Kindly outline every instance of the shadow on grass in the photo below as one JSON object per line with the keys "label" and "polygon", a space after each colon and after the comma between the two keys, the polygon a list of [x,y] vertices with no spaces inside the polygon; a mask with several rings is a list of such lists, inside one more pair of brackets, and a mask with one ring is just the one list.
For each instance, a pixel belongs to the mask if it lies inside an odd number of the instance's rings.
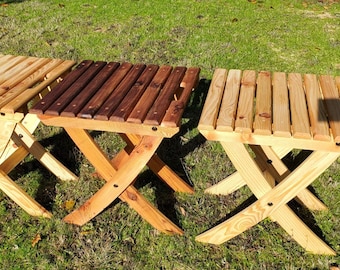
{"label": "shadow on grass", "polygon": [[25,1],[27,0],[9,0],[7,1],[0,1],[0,4],[9,4],[20,3]]}

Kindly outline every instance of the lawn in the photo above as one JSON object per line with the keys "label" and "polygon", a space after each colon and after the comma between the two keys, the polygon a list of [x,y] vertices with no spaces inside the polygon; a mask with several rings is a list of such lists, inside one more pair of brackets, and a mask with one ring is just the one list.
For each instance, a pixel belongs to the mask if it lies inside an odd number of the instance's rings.
{"label": "lawn", "polygon": [[[82,227],[66,224],[61,220],[65,215],[80,205],[104,183],[93,174],[93,169],[62,130],[41,125],[36,134],[42,144],[79,176],[79,181],[71,183],[60,182],[30,156],[10,174],[13,178],[54,215],[52,219],[32,218],[0,191],[0,265],[2,269],[220,269],[331,269],[340,265],[340,256],[321,256],[308,253],[298,245],[275,223],[265,220],[255,227],[219,246],[204,244],[195,241],[195,237],[223,219],[239,205],[253,200],[251,192],[245,187],[228,196],[213,196],[204,193],[204,189],[231,174],[234,169],[218,143],[205,141],[196,128],[202,106],[214,69],[218,67],[323,74],[340,75],[340,1],[292,0],[283,1],[247,0],[172,0],[158,1],[154,0],[94,1],[19,0],[15,1],[0,1],[0,54],[8,54],[81,60],[121,61],[192,66],[199,66],[201,70],[201,80],[191,99],[184,116],[182,128],[179,134],[163,143],[158,154],[194,186],[196,192],[192,195],[173,193],[147,170],[138,179],[135,186],[186,232],[183,236],[170,236],[159,233],[143,220],[125,204],[117,200],[98,216]],[[309,213],[300,207],[304,220],[340,255],[340,160],[332,165],[312,186],[313,191],[330,209],[326,211]],[[95,140],[109,152],[114,153],[124,145],[114,134],[95,132]]]}

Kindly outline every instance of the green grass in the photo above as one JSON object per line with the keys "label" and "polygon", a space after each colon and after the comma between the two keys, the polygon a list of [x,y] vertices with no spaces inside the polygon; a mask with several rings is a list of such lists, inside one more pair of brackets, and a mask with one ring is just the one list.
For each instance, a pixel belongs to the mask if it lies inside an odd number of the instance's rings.
{"label": "green grass", "polygon": [[[319,256],[307,253],[299,246],[277,225],[267,220],[220,246],[207,245],[194,241],[195,236],[222,220],[239,205],[252,198],[250,192],[246,187],[228,196],[212,196],[203,193],[204,189],[224,178],[234,170],[218,143],[204,141],[196,129],[199,114],[213,71],[217,67],[340,75],[340,1],[290,0],[286,1],[206,0],[140,1],[136,0],[114,1],[93,0],[83,1],[34,1],[0,1],[0,53],[81,60],[87,59],[111,61],[122,61],[193,66],[201,66],[201,83],[193,95],[185,116],[181,133],[161,145],[160,154],[172,167],[182,173],[187,173],[196,190],[195,195],[174,194],[146,170],[136,183],[142,193],[185,230],[185,236],[167,236],[156,231],[124,203],[117,201],[86,225],[80,228],[60,221],[69,211],[65,206],[65,202],[74,200],[77,208],[102,185],[102,180],[92,177],[93,168],[83,157],[61,129],[53,129],[41,126],[36,134],[41,140],[42,144],[80,176],[80,181],[73,183],[63,183],[50,174],[30,156],[12,172],[11,176],[54,215],[51,220],[30,217],[2,193],[0,193],[0,265],[2,269],[226,269],[329,269],[331,265],[340,265],[340,257]],[[340,184],[339,163],[335,162],[312,186],[319,197],[329,206],[329,210],[321,213],[304,214],[304,218],[314,226],[316,232],[324,232],[323,238],[340,254]],[[108,152],[115,153],[123,144],[116,135],[105,133],[95,133],[95,138]],[[41,239],[34,247],[32,242],[38,234]]]}

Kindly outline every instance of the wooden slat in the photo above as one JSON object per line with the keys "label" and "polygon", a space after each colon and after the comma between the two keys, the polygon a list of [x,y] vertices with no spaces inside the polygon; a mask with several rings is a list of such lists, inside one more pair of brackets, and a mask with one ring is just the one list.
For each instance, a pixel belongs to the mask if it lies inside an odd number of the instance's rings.
{"label": "wooden slat", "polygon": [[295,73],[289,73],[288,76],[288,83],[290,99],[290,108],[291,112],[292,124],[293,136],[297,138],[311,138],[310,127],[306,101],[301,74]]}
{"label": "wooden slat", "polygon": [[133,66],[131,63],[123,62],[118,68],[107,80],[103,85],[78,114],[77,116],[83,118],[93,118],[96,113],[110,95],[116,88],[122,80],[132,67]]}
{"label": "wooden slat", "polygon": [[309,118],[311,123],[311,129],[314,140],[323,140],[330,141],[329,127],[328,123],[326,110],[323,103],[318,81],[316,75],[312,74],[306,74],[304,77],[304,81],[307,101],[309,114]]}
{"label": "wooden slat", "polygon": [[156,65],[148,65],[144,70],[143,72],[136,82],[114,112],[110,118],[110,120],[115,121],[124,121],[126,120],[136,104],[143,93],[155,75],[159,67]]}
{"label": "wooden slat", "polygon": [[288,90],[286,74],[282,72],[274,72],[272,81],[273,89],[273,133],[275,136],[286,137],[291,137],[291,131],[290,114],[289,105]]}
{"label": "wooden slat", "polygon": [[180,122],[191,93],[193,89],[197,86],[199,78],[199,74],[200,70],[199,68],[189,68],[186,73],[184,77],[180,86],[183,90],[177,100],[172,101],[165,115],[161,124],[162,126],[175,127],[179,126]]}
{"label": "wooden slat", "polygon": [[266,71],[261,71],[258,75],[257,83],[256,98],[256,106],[254,126],[254,133],[266,135],[272,135],[272,104],[271,83],[271,79],[270,72]]}
{"label": "wooden slat", "polygon": [[253,111],[255,91],[256,77],[256,72],[251,70],[247,70],[243,72],[241,84],[240,96],[238,105],[237,116],[235,123],[235,131],[242,133],[251,133],[253,124]]}
{"label": "wooden slat", "polygon": [[54,115],[59,115],[62,111],[64,108],[68,106],[68,104],[72,102],[73,98],[77,98],[77,94],[83,90],[87,85],[98,73],[106,64],[105,62],[94,62],[72,85],[72,86],[67,89],[61,96],[57,98],[54,102],[45,112],[45,114]]}
{"label": "wooden slat", "polygon": [[55,87],[54,87],[52,91],[44,97],[44,99],[37,103],[30,111],[31,113],[42,114],[48,109],[50,105],[52,105],[57,98],[63,94],[65,90],[73,84],[76,79],[80,77],[85,70],[93,63],[93,61],[87,60],[81,63],[69,74],[65,77],[61,83],[60,83]]}
{"label": "wooden slat", "polygon": [[339,94],[340,92],[340,76],[336,76],[335,79],[335,80]]}
{"label": "wooden slat", "polygon": [[319,77],[321,87],[328,114],[329,123],[331,128],[332,135],[335,142],[340,142],[340,106],[339,93],[336,86],[335,82],[332,76],[328,75],[323,75]]}
{"label": "wooden slat", "polygon": [[160,125],[165,113],[174,97],[174,95],[180,86],[180,84],[184,76],[186,71],[186,67],[175,67],[164,86],[164,87],[159,94],[153,105],[149,111],[144,121],[145,124],[152,125]]}
{"label": "wooden slat", "polygon": [[222,99],[225,86],[227,78],[227,69],[216,69],[213,75],[208,92],[207,96],[200,118],[198,128],[200,130],[214,130],[218,115],[220,106]]}
{"label": "wooden slat", "polygon": [[0,84],[4,82],[6,77],[2,75],[6,72],[6,71],[10,69],[14,66],[26,59],[28,58],[24,56],[16,56],[10,55],[6,55],[0,58]]}
{"label": "wooden slat", "polygon": [[143,94],[140,98],[135,107],[128,117],[127,121],[133,123],[142,123],[146,116],[153,103],[156,99],[159,93],[163,87],[169,76],[172,70],[172,66],[161,66],[150,84]]}
{"label": "wooden slat", "polygon": [[218,117],[217,121],[217,125],[216,129],[223,131],[233,131],[234,129],[236,114],[237,107],[240,89],[242,70],[230,70],[228,74],[226,85],[221,106]]}
{"label": "wooden slat", "polygon": [[32,69],[32,73],[14,86],[14,87],[10,89],[4,94],[0,96],[0,108],[7,105],[12,100],[22,93],[27,91],[28,88],[44,80],[45,75],[54,68],[63,62],[62,60],[58,59],[50,59],[50,61],[48,62],[43,66],[36,70]]}
{"label": "wooden slat", "polygon": [[95,115],[94,118],[97,119],[104,120],[108,120],[114,111],[118,106],[127,93],[130,89],[132,85],[136,82],[138,78],[145,68],[145,64],[135,64],[131,69],[118,86],[110,95]]}
{"label": "wooden slat", "polygon": [[114,71],[118,68],[119,64],[120,63],[113,62],[109,63],[102,68],[98,73],[85,87],[76,97],[76,98],[72,100],[67,107],[63,110],[61,114],[62,116],[75,117],[83,107],[92,97]]}
{"label": "wooden slat", "polygon": [[1,77],[5,77],[5,81],[0,85],[0,95],[2,95],[12,88],[27,77],[29,76],[41,67],[50,61],[50,59],[44,58],[38,58],[30,57],[21,62],[20,63],[9,70]]}
{"label": "wooden slat", "polygon": [[[52,70],[47,72],[49,73],[44,77],[46,77],[40,84],[36,85],[32,88],[30,88],[20,94],[10,101],[5,105],[1,108],[1,112],[8,113],[13,113],[15,112],[25,104],[26,104],[31,100],[37,95],[41,93],[43,90],[49,86],[55,81],[62,75],[66,72],[70,70],[75,64],[75,62],[70,60],[66,60]],[[53,62],[52,60],[51,63]]]}

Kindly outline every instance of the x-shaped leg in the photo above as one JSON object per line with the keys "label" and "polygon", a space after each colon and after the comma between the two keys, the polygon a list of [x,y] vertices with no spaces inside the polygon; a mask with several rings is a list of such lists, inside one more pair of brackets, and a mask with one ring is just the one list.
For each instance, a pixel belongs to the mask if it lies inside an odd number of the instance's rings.
{"label": "x-shaped leg", "polygon": [[203,233],[195,238],[199,241],[220,244],[234,237],[255,225],[264,219],[270,217],[278,223],[303,247],[308,251],[314,253],[335,255],[335,252],[314,233],[286,204],[310,184],[337,159],[340,153],[334,153],[319,151],[315,151],[297,168],[287,176],[275,187],[271,184],[276,179],[269,173],[263,173],[261,169],[249,154],[244,145],[240,143],[233,143],[221,142],[224,149],[237,170],[250,188],[258,200],[248,207],[226,221]]}
{"label": "x-shaped leg", "polygon": [[[260,161],[262,164],[266,162],[270,162],[280,176],[274,179],[279,182],[283,179],[285,175],[291,173],[281,159],[292,150],[289,146],[288,148],[283,147],[279,147],[261,146],[261,152],[257,151],[256,156],[256,160],[260,160],[259,156],[265,157],[268,159]],[[239,173],[240,172],[236,172],[222,180],[218,183],[206,189],[206,193],[222,195],[228,195],[242,187],[246,185],[246,182]],[[307,189],[304,189],[299,193],[295,199],[301,204],[305,205],[308,209],[313,210],[326,210],[327,206],[320,201],[314,194]],[[251,148],[256,152],[256,145]],[[262,170],[265,172],[266,168],[262,166]],[[267,157],[262,154],[267,154]]]}
{"label": "x-shaped leg", "polygon": [[163,139],[162,137],[143,136],[139,138],[133,135],[121,135],[127,143],[127,146],[121,151],[110,161],[107,157],[95,142],[88,132],[82,129],[66,128],[67,132],[82,152],[97,170],[97,171],[107,182],[104,186],[79,208],[64,218],[65,221],[73,224],[82,225],[94,217],[98,214],[118,197],[122,200],[126,202],[154,227],[163,232],[170,234],[181,234],[184,232],[171,221],[140,194],[137,189],[133,187],[133,182],[142,169],[156,157],[155,152]]}
{"label": "x-shaped leg", "polygon": [[[23,209],[32,216],[38,216],[49,217],[53,216],[30,196],[8,176],[8,173],[14,169],[26,156],[30,153],[58,177],[63,180],[74,180],[78,178],[67,169],[38,143],[32,135],[40,120],[34,115],[26,115],[23,121],[14,124],[12,132],[10,133],[10,137],[2,153],[0,161],[0,189]],[[2,122],[3,129],[8,128],[8,125],[12,125],[10,121]]]}

